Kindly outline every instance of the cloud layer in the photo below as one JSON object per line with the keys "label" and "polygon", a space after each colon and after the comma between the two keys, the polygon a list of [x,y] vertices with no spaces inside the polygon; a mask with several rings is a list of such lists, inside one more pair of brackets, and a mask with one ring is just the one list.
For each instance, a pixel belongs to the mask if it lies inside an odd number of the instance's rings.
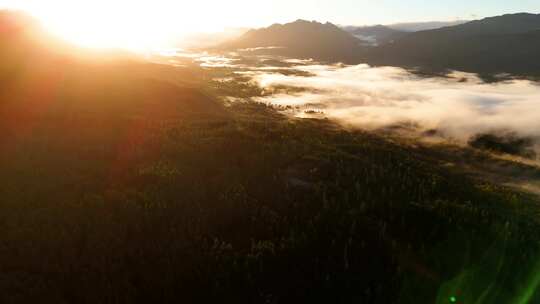
{"label": "cloud layer", "polygon": [[465,141],[477,134],[485,132],[511,131],[523,136],[540,138],[540,84],[524,80],[514,80],[490,84],[482,82],[476,75],[454,72],[447,77],[423,78],[410,73],[403,69],[391,67],[370,67],[366,65],[342,66],[308,65],[293,68],[313,73],[315,77],[302,77],[277,74],[258,73],[254,78],[262,87],[283,86],[304,87],[306,91],[292,95],[273,95],[259,100],[273,104],[299,106],[303,110],[312,110],[316,112],[323,112],[326,117],[337,120],[345,124],[366,128],[378,128],[405,122],[417,123],[425,130],[435,129],[448,137]]}

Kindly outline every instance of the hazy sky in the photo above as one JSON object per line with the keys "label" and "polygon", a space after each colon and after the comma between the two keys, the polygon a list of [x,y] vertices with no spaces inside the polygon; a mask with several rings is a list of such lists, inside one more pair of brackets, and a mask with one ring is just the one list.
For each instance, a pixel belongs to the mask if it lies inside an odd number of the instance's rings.
{"label": "hazy sky", "polygon": [[[220,0],[174,1],[168,0],[136,1],[110,0],[106,1],[48,0],[0,0],[0,7],[19,7],[42,10],[46,7],[67,12],[71,9],[78,11],[77,7],[100,7],[101,11],[113,6],[116,11],[118,5],[125,8],[128,15],[131,7],[136,14],[140,13],[139,8],[144,7],[146,11],[153,11],[169,16],[174,16],[179,19],[186,18],[193,22],[196,16],[196,21],[225,26],[263,26],[276,22],[284,22],[301,18],[313,20],[329,21],[341,24],[360,24],[389,23],[413,21],[423,21],[469,19],[475,16],[482,17],[515,12],[527,12],[540,13],[540,0],[534,0],[429,0],[277,0],[266,1],[246,0]],[[207,21],[204,17],[204,12],[213,18]]]}
{"label": "hazy sky", "polygon": [[139,45],[143,42],[150,44],[155,43],[173,35],[201,32],[219,31],[226,27],[259,27],[301,19],[327,21],[343,25],[384,24],[402,22],[433,21],[448,21],[460,19],[473,19],[507,13],[523,12],[540,13],[540,0],[383,0],[211,0],[180,1],[176,0],[154,0],[150,1],[134,0],[0,0],[0,8],[13,8],[27,10],[42,20],[44,24],[63,36],[90,45],[130,45]]}

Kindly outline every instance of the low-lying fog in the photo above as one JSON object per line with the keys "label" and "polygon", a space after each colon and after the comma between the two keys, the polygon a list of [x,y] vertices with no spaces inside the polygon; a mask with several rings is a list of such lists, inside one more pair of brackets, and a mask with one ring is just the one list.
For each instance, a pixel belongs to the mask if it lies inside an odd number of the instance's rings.
{"label": "low-lying fog", "polygon": [[293,60],[279,60],[257,57],[259,61],[242,57],[201,56],[197,61],[206,68],[226,68],[236,69],[239,75],[252,77],[252,81],[264,88],[292,88],[288,90],[275,90],[276,94],[269,94],[255,99],[262,102],[285,106],[292,106],[298,116],[326,117],[350,126],[374,129],[387,128],[398,130],[400,126],[412,127],[419,134],[452,139],[465,143],[475,136],[486,133],[493,134],[510,134],[527,138],[527,142],[538,152],[540,140],[540,83],[526,80],[509,80],[491,83],[486,83],[474,74],[455,72],[443,77],[422,77],[400,68],[390,67],[371,67],[367,65],[346,66],[342,65],[321,65],[311,61]]}
{"label": "low-lying fog", "polygon": [[253,79],[264,87],[286,86],[306,88],[303,92],[291,94],[280,94],[259,98],[260,101],[281,105],[301,106],[301,115],[322,115],[349,125],[370,128],[390,127],[405,123],[409,125],[418,125],[421,130],[426,131],[431,130],[430,134],[436,131],[443,136],[465,141],[480,133],[514,132],[519,135],[536,139],[540,138],[540,84],[525,80],[515,80],[492,83],[486,83],[474,75],[455,72],[445,77],[422,78],[400,68],[388,67],[370,67],[366,65],[348,66],[306,65],[293,67],[299,70],[310,72],[312,77],[256,72]]}

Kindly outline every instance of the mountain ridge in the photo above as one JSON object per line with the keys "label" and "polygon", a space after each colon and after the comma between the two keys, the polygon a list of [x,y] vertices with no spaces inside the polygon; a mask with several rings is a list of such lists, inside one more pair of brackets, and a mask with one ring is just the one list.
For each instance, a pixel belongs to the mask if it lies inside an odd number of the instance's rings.
{"label": "mountain ridge", "polygon": [[343,27],[346,31],[354,35],[354,36],[362,41],[367,45],[376,46],[394,41],[395,40],[410,33],[393,29],[387,26],[378,24],[380,25],[369,26],[351,27]]}
{"label": "mountain ridge", "polygon": [[416,67],[429,70],[437,70],[452,69],[483,74],[509,73],[520,76],[539,75],[540,65],[536,58],[540,51],[540,14],[517,13],[486,18],[459,25],[432,30],[415,32],[396,40],[394,43],[370,50],[365,58],[368,63],[378,65],[395,65],[405,67]]}
{"label": "mountain ridge", "polygon": [[389,65],[440,73],[449,70],[460,70],[484,75],[506,73],[518,76],[540,76],[540,65],[536,58],[540,51],[540,37],[536,32],[540,27],[540,14],[518,13],[485,18],[457,25],[409,33],[400,33],[385,26],[362,27],[358,28],[340,28],[329,22],[324,24],[314,21],[299,20],[285,24],[275,24],[267,28],[251,30],[241,37],[229,43],[222,45],[222,49],[233,50],[252,48],[260,48],[253,52],[257,54],[276,55],[298,58],[310,58],[324,62],[340,62],[350,64],[367,63],[371,65]]}
{"label": "mountain ridge", "polygon": [[284,24],[274,24],[269,27],[260,29],[252,29],[237,39],[221,45],[220,48],[226,50],[237,50],[258,48],[259,53],[287,56],[298,58],[312,58],[317,60],[332,61],[354,62],[357,55],[362,48],[360,40],[337,26],[329,22],[323,23],[299,19],[293,22]]}

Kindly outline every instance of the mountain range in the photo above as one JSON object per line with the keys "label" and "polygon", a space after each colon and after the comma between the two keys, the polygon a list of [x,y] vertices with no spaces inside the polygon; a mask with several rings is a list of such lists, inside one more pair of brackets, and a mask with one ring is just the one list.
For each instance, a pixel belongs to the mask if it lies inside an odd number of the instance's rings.
{"label": "mountain range", "polygon": [[403,31],[394,29],[387,26],[381,25],[377,25],[373,26],[353,27],[347,27],[343,29],[348,32],[358,39],[362,41],[364,45],[376,46],[392,42],[408,34],[408,32]]}
{"label": "mountain range", "polygon": [[437,29],[439,28],[453,26],[469,22],[469,20],[457,20],[455,21],[439,21],[417,22],[410,22],[390,24],[386,26],[392,29],[407,32],[414,32],[428,30]]}
{"label": "mountain range", "polygon": [[369,63],[379,65],[393,65],[409,67],[417,67],[433,70],[453,69],[484,74],[507,73],[519,75],[538,75],[540,68],[538,57],[540,53],[540,15],[522,13],[488,18],[459,25],[432,30],[412,33],[382,47],[369,50],[365,58]]}
{"label": "mountain range", "polygon": [[360,26],[345,26],[341,28],[352,34],[357,38],[361,40],[367,45],[376,46],[395,41],[395,40],[413,32],[438,29],[440,28],[458,25],[468,22],[469,21],[461,21],[440,22],[442,21],[424,22],[398,23],[386,25]]}
{"label": "mountain range", "polygon": [[292,23],[281,25],[277,24],[267,28],[250,31],[238,38],[222,45],[222,49],[245,49],[256,50],[260,54],[270,54],[288,56],[299,58],[312,58],[318,61],[352,63],[368,63],[372,65],[388,65],[434,71],[453,69],[484,74],[508,73],[523,76],[538,76],[540,72],[540,62],[537,57],[540,52],[540,14],[519,13],[487,18],[435,29],[408,33],[383,26],[348,28],[344,29],[330,23],[322,23],[299,20]]}
{"label": "mountain range", "polygon": [[299,58],[314,58],[321,60],[335,62],[340,61],[347,62],[351,62],[355,61],[359,50],[362,48],[362,42],[354,36],[335,25],[330,23],[321,23],[313,21],[298,20],[294,22],[286,24],[275,24],[267,28],[251,30],[238,38],[221,45],[220,49],[231,49],[243,51],[249,51],[253,53],[278,55]]}

